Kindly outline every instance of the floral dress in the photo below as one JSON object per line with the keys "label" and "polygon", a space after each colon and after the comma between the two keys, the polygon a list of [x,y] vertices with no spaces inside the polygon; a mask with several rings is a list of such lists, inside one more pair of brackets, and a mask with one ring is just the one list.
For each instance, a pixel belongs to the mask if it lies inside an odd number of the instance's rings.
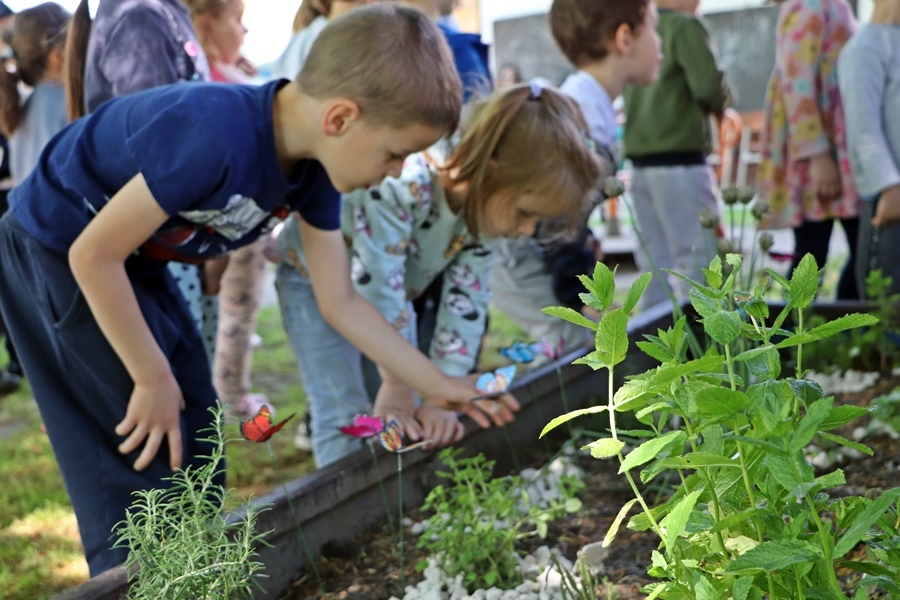
{"label": "floral dress", "polygon": [[[832,218],[851,218],[858,215],[859,199],[853,183],[846,141],[845,122],[836,73],[838,54],[857,27],[847,0],[786,0],[781,6],[777,27],[776,62],[768,85],[765,102],[765,116],[761,144],[762,156],[758,178],[760,197],[769,201],[772,210],[761,226],[768,228],[798,227],[805,221],[821,221]],[[842,180],[842,195],[830,203],[821,203],[812,192],[808,159],[831,150]]]}

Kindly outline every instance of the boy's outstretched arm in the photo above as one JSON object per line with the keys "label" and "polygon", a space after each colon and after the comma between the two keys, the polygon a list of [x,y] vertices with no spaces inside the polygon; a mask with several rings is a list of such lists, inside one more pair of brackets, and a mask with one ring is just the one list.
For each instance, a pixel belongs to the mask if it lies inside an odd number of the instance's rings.
{"label": "boy's outstretched arm", "polygon": [[340,230],[326,231],[313,227],[297,215],[312,286],[320,312],[325,320],[350,342],[375,362],[403,379],[426,399],[443,408],[467,414],[482,427],[489,427],[488,413],[495,426],[510,422],[519,405],[511,395],[507,394],[494,401],[470,401],[481,392],[467,379],[446,376],[426,357],[401,336],[370,303],[360,296],[353,287],[346,247]]}
{"label": "boy's outstretched arm", "polygon": [[124,419],[116,428],[116,434],[127,437],[118,450],[124,454],[132,452],[145,442],[143,450],[133,466],[139,471],[147,467],[155,456],[164,437],[168,438],[171,469],[181,467],[182,445],[179,413],[184,401],[168,360],[153,336],[143,316],[124,266],[125,260],[167,220],[168,216],[154,199],[142,175],[138,174],[122,188],[94,218],[73,243],[69,252],[70,267],[101,330],[121,360],[135,384]]}

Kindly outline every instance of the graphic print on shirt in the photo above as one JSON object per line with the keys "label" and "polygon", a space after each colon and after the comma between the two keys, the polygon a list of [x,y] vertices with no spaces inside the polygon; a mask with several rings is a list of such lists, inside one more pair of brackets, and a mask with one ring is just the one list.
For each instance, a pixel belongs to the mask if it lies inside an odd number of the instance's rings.
{"label": "graphic print on shirt", "polygon": [[359,256],[357,252],[353,251],[351,258],[351,277],[354,282],[360,285],[367,285],[371,280],[371,275],[367,270],[365,265]]}
{"label": "graphic print on shirt", "polygon": [[367,236],[371,236],[371,229],[365,212],[362,207],[356,206],[353,211],[354,225],[354,234],[364,234]]}
{"label": "graphic print on shirt", "polygon": [[158,229],[140,248],[140,254],[155,259],[197,263],[225,253],[230,249],[228,242],[235,242],[250,234],[261,230],[261,225],[268,227],[274,224],[273,213],[260,208],[253,198],[234,193],[229,199],[225,207],[220,209],[184,211]]}
{"label": "graphic print on shirt", "polygon": [[386,280],[387,285],[393,290],[397,291],[404,287],[406,270],[404,265],[400,265],[389,274]]}
{"label": "graphic print on shirt", "polygon": [[478,242],[471,242],[463,245],[462,251],[471,253],[473,256],[482,257],[488,256],[491,252],[485,246]]}
{"label": "graphic print on shirt", "polygon": [[415,211],[418,214],[427,213],[431,210],[432,200],[431,185],[427,182],[423,182],[421,185],[417,182],[410,182],[409,189],[411,194],[416,202]]}
{"label": "graphic print on shirt", "polygon": [[223,237],[231,241],[237,240],[245,236],[271,217],[271,213],[260,208],[253,198],[234,193],[229,199],[225,207],[221,209],[189,211],[180,212],[178,216],[190,222],[208,227]]}
{"label": "graphic print on shirt", "polygon": [[457,330],[450,329],[446,327],[440,327],[437,331],[433,339],[434,350],[438,356],[442,358],[446,355],[456,353],[463,355],[468,355],[468,350],[467,345]]}
{"label": "graphic print on shirt", "polygon": [[457,264],[450,267],[450,277],[455,287],[468,288],[481,291],[481,283],[479,279],[472,269],[470,265],[461,265]]}
{"label": "graphic print on shirt", "polygon": [[409,244],[407,240],[400,239],[396,244],[390,245],[385,246],[385,252],[390,255],[395,256],[402,256],[404,255]]}
{"label": "graphic print on shirt", "polygon": [[456,255],[462,249],[465,240],[464,236],[458,235],[454,235],[449,242],[447,247],[444,251],[443,255],[445,259],[449,259]]}
{"label": "graphic print on shirt", "polygon": [[391,323],[392,327],[397,330],[400,330],[405,328],[409,325],[410,321],[410,316],[408,310],[403,309],[400,313]]}
{"label": "graphic print on shirt", "polygon": [[408,242],[407,252],[408,256],[416,259],[420,259],[421,255],[420,248],[420,244],[417,238],[411,238]]}
{"label": "graphic print on shirt", "polygon": [[438,204],[432,202],[429,207],[427,215],[424,220],[420,227],[423,229],[430,229],[432,225],[440,219],[440,208]]}
{"label": "graphic print on shirt", "polygon": [[396,215],[401,222],[408,222],[411,218],[410,214],[403,210],[402,206],[396,206],[394,209]]}
{"label": "graphic print on shirt", "polygon": [[478,310],[468,294],[458,287],[453,287],[446,293],[445,305],[451,314],[469,321],[473,321],[477,319],[479,315]]}

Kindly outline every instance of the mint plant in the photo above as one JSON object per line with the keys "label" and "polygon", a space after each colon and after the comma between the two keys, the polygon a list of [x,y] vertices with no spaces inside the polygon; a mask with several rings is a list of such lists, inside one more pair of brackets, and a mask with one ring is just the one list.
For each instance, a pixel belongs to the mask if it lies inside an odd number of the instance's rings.
{"label": "mint plant", "polygon": [[[804,449],[817,437],[872,455],[869,448],[831,432],[868,412],[864,407],[836,406],[817,384],[803,379],[803,345],[877,322],[872,315],[850,314],[810,329],[804,313],[818,292],[819,271],[811,256],[805,256],[789,280],[768,268],[765,273],[782,287],[787,304],[776,316],[763,299],[769,283],[745,291],[738,288],[742,257],[730,253],[723,261],[717,256],[704,271],[705,283],[674,274],[691,283],[690,300],[704,332],[712,342],[702,355],[690,355],[687,341],[689,326],[685,317],[636,345],[661,365],[631,378],[611,395],[607,404],[570,412],[549,422],[543,433],[584,414],[608,413],[610,434],[585,446],[595,458],[616,458],[636,497],[624,505],[604,541],[608,546],[635,505],[641,510],[627,522],[631,529],[652,530],[662,539],[647,572],[659,581],[645,588],[649,599],[845,599],[836,569],[852,572],[857,580],[856,598],[866,598],[866,588],[879,588],[900,595],[900,542],[897,505],[900,489],[889,490],[876,497],[831,497],[828,491],[846,482],[840,469],[817,477],[804,457]],[[561,307],[545,311],[595,331],[596,350],[577,361],[598,370],[607,369],[611,391],[615,367],[623,362],[630,345],[627,335],[628,315],[650,279],[642,276],[632,285],[622,308],[613,309],[614,273],[599,263],[592,278],[584,278],[589,305],[606,314],[597,324]],[[651,508],[639,487],[664,473],[674,473],[679,484],[667,501]],[[617,425],[617,413],[632,413],[642,427],[622,432]],[[782,374],[782,350],[796,349],[795,373]],[[644,440],[629,451],[621,436]],[[792,331],[782,327],[792,311],[796,325]],[[867,551],[861,560],[855,550],[862,541]]]}
{"label": "mint plant", "polygon": [[224,464],[225,448],[221,410],[216,410],[216,425],[205,440],[211,444],[212,449],[207,461],[200,467],[188,467],[170,476],[171,488],[138,491],[125,519],[115,528],[119,536],[114,547],[126,547],[130,550],[125,566],[132,582],[128,595],[130,599],[190,598],[201,600],[213,600],[251,597],[253,583],[265,566],[258,560],[255,548],[264,541],[264,534],[256,533],[257,516],[261,509],[254,505],[247,505],[244,519],[227,524],[222,511],[230,493],[213,483]]}
{"label": "mint plant", "polygon": [[[522,582],[515,545],[518,540],[532,535],[547,536],[549,522],[568,512],[575,513],[583,506],[576,495],[585,485],[574,477],[561,477],[559,499],[544,507],[539,506],[535,499],[528,497],[520,476],[492,477],[493,461],[487,460],[482,453],[468,459],[460,457],[461,449],[447,448],[438,455],[448,470],[437,472],[448,483],[436,486],[427,496],[422,509],[435,513],[429,518],[427,528],[419,540],[419,546],[426,549],[437,559],[443,571],[452,577],[462,573],[464,586],[470,590],[493,587],[509,590]],[[420,571],[427,567],[427,561],[422,561],[416,566]]]}

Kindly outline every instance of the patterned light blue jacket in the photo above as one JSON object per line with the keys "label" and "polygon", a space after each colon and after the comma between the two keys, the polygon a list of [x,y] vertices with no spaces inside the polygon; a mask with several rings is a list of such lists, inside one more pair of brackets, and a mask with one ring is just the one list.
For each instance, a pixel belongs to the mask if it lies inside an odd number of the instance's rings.
{"label": "patterned light blue jacket", "polygon": [[[451,375],[465,375],[473,369],[486,322],[486,313],[489,297],[487,282],[492,256],[493,241],[478,242],[470,234],[463,219],[450,211],[444,189],[437,183],[437,174],[420,153],[407,158],[400,178],[387,178],[379,186],[343,195],[342,203],[342,227],[351,257],[351,270],[357,291],[374,305],[407,339],[411,339],[409,301],[417,297],[438,277],[443,277],[443,289],[430,356],[442,371]],[[306,273],[301,240],[296,223],[289,219],[279,239],[280,254],[302,274]]]}

